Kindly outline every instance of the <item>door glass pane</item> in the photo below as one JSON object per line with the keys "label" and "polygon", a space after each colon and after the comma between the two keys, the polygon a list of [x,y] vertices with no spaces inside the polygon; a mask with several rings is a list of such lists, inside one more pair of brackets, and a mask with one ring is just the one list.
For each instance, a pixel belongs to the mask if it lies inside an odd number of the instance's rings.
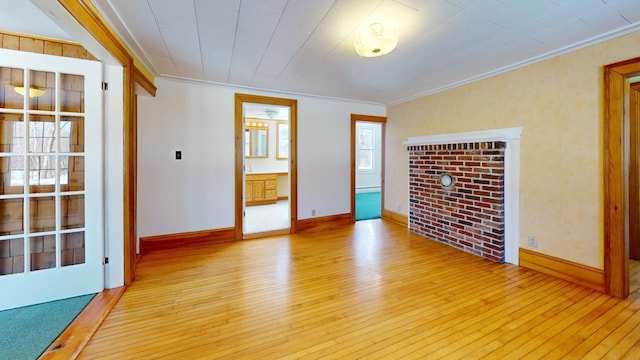
{"label": "door glass pane", "polygon": [[85,232],[77,232],[75,233],[71,233],[61,234],[62,263],[62,266],[67,266],[72,265],[83,264],[85,261],[85,240],[84,242]]}
{"label": "door glass pane", "polygon": [[84,195],[69,195],[60,197],[61,201],[61,229],[68,229],[81,228],[85,226],[84,211]]}
{"label": "door glass pane", "polygon": [[29,193],[40,193],[53,192],[55,188],[56,171],[55,167],[56,157],[55,155],[31,155],[29,158]]}
{"label": "door glass pane", "polygon": [[60,74],[61,87],[60,92],[61,112],[84,112],[84,76],[80,75],[66,74]]}
{"label": "door glass pane", "polygon": [[24,191],[24,156],[7,156],[5,157],[0,157],[0,195],[11,194],[22,194]]}
{"label": "door glass pane", "polygon": [[4,113],[0,112],[0,152],[10,153],[8,152],[19,153],[24,152],[24,129],[23,114],[18,114]]}
{"label": "door glass pane", "polygon": [[84,133],[84,117],[76,116],[62,116],[60,123],[60,131],[59,135],[60,143],[60,152],[69,152],[73,153],[78,152],[84,152],[85,148]]}
{"label": "door glass pane", "polygon": [[21,198],[17,199],[0,199],[0,235],[12,235],[24,233],[23,216],[23,206],[24,200]]}
{"label": "door glass pane", "polygon": [[80,191],[84,190],[84,156],[60,156],[60,176],[61,191]]}
{"label": "door glass pane", "polygon": [[23,109],[24,107],[24,83],[24,73],[23,69],[19,69],[6,67],[0,67],[0,108],[15,109]]}
{"label": "door glass pane", "polygon": [[30,198],[30,232],[32,233],[50,231],[55,231],[55,196],[48,196],[46,197],[42,197]]}
{"label": "door glass pane", "polygon": [[37,270],[56,268],[56,248],[55,235],[42,236],[30,237],[30,247],[31,263],[30,270],[34,271]]}
{"label": "door glass pane", "polygon": [[55,123],[55,117],[52,115],[39,115],[31,114],[29,121],[29,152],[34,153],[51,153],[56,151],[56,139],[57,137]]}
{"label": "door glass pane", "polygon": [[29,109],[34,110],[55,111],[55,73],[35,70],[30,70],[30,83],[31,85],[28,93],[29,99]]}
{"label": "door glass pane", "polygon": [[0,240],[0,275],[9,275],[24,272],[24,242],[22,238],[17,238],[15,239]]}

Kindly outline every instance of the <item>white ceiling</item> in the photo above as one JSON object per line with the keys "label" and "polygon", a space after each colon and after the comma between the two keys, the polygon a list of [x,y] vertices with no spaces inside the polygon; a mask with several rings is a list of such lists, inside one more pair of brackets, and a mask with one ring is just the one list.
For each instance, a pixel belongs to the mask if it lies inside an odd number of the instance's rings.
{"label": "white ceiling", "polygon": [[0,29],[13,32],[30,34],[64,40],[71,40],[71,37],[37,7],[29,1],[25,0],[0,0]]}
{"label": "white ceiling", "polygon": [[[189,0],[96,0],[97,4],[130,41],[141,50],[141,54],[157,73],[161,75],[288,92],[365,101],[386,104],[396,102],[528,60],[611,31],[640,25],[640,4],[637,0]],[[399,34],[398,48],[389,55],[378,58],[362,58],[356,55],[353,44],[357,30],[365,21],[375,18],[395,25]]]}
{"label": "white ceiling", "polygon": [[[386,104],[395,103],[482,77],[603,39],[640,29],[640,5],[638,0],[92,0],[109,21],[155,75],[198,80],[289,93],[305,94]],[[357,29],[371,18],[396,25],[399,36],[398,48],[390,54],[379,58],[363,58],[356,55],[353,45]],[[28,1],[0,0],[0,28],[8,28],[4,25],[16,4]]]}

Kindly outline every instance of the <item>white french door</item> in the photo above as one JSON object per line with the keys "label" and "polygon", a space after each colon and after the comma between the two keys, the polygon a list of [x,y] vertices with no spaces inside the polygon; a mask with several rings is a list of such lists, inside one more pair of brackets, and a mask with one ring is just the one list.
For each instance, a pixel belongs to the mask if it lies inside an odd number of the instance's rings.
{"label": "white french door", "polygon": [[0,310],[92,293],[101,291],[104,287],[103,245],[102,154],[102,106],[101,89],[102,67],[100,62],[29,53],[0,49]]}

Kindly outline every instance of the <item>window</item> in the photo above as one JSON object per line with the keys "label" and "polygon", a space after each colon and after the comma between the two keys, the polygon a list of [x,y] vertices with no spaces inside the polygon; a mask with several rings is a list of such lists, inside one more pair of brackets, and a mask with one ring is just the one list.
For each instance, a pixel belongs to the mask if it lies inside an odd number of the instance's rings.
{"label": "window", "polygon": [[358,170],[374,170],[373,145],[373,131],[375,130],[368,128],[360,128],[358,131],[358,141],[357,158]]}

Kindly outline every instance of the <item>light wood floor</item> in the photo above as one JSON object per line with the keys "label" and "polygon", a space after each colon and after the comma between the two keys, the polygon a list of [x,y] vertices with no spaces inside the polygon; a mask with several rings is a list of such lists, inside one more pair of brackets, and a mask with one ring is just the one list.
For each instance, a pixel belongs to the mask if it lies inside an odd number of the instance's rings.
{"label": "light wood floor", "polygon": [[[418,236],[395,224],[374,220],[330,232],[156,251],[144,256],[138,266],[137,278],[81,354],[80,359],[218,359],[312,359],[317,358],[424,359],[640,359],[640,301],[637,287],[628,300],[619,300],[571,283],[511,265],[493,263]],[[634,263],[634,279],[638,283],[638,265]]]}

